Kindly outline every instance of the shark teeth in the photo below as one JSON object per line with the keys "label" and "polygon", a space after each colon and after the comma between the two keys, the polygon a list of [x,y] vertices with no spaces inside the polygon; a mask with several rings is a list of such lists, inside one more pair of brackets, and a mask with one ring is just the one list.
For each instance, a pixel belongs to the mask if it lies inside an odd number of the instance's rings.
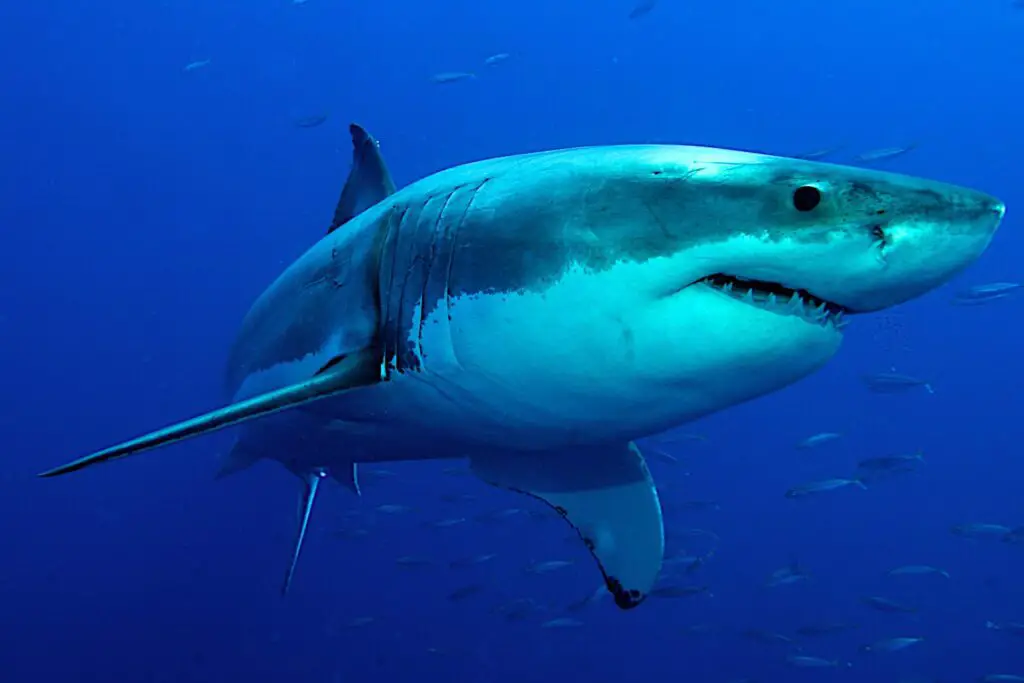
{"label": "shark teeth", "polygon": [[723,293],[746,303],[781,314],[795,316],[826,327],[843,328],[848,324],[843,307],[823,300],[803,290],[795,290],[776,283],[751,280],[721,274],[717,274],[704,278],[700,281]]}

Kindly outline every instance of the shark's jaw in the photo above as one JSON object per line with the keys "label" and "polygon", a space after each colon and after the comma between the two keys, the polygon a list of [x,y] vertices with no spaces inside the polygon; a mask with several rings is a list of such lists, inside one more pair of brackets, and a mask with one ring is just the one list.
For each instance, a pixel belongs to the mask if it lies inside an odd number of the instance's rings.
{"label": "shark's jaw", "polygon": [[746,278],[721,273],[717,273],[700,279],[692,286],[705,286],[748,305],[781,315],[794,316],[814,324],[840,329],[846,324],[844,315],[850,313],[849,309],[839,304],[825,300],[806,290],[787,287],[780,283]]}

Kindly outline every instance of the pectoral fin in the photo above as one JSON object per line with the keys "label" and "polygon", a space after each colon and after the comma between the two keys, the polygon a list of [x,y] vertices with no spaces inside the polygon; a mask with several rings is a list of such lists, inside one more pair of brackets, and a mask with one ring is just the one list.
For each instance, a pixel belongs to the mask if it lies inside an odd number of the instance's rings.
{"label": "pectoral fin", "polygon": [[381,379],[379,354],[371,349],[344,357],[330,365],[330,369],[303,382],[245,400],[127,441],[40,474],[41,477],[51,477],[74,472],[99,463],[124,457],[214,431],[344,392],[351,389],[376,383]]}
{"label": "pectoral fin", "polygon": [[639,605],[654,585],[661,568],[664,550],[664,536],[661,509],[656,490],[643,457],[636,445],[631,443],[536,453],[508,453],[476,455],[471,458],[472,471],[486,482],[533,496],[547,502],[574,527],[594,557],[618,606],[626,610]]}

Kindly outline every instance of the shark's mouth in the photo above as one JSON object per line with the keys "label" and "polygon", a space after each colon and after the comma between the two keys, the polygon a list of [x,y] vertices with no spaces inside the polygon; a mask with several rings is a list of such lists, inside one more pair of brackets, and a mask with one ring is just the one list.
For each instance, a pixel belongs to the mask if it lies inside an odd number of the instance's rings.
{"label": "shark's mouth", "polygon": [[850,313],[849,309],[835,303],[823,299],[803,289],[794,289],[775,282],[750,279],[719,273],[701,279],[700,282],[735,299],[776,313],[797,316],[818,324],[842,327],[844,314]]}

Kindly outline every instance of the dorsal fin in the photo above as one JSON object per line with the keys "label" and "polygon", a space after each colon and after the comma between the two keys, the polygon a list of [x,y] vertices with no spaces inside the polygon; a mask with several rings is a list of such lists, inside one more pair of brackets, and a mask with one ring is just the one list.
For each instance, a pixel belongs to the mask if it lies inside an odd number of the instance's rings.
{"label": "dorsal fin", "polygon": [[353,160],[349,174],[338,201],[328,233],[332,232],[355,216],[383,200],[395,192],[395,186],[379,149],[379,144],[367,131],[357,124],[351,124],[350,129],[353,145]]}

